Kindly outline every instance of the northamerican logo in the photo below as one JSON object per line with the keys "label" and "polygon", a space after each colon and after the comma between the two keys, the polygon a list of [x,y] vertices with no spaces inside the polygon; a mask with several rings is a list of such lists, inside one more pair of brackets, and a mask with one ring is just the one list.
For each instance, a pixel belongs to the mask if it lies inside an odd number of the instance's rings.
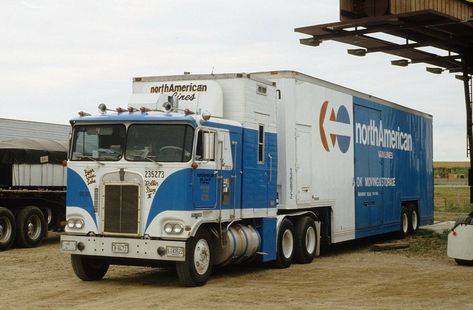
{"label": "northamerican logo", "polygon": [[[348,111],[346,107],[341,105],[336,112],[334,108],[331,108],[330,115],[328,120],[326,119],[327,111],[329,107],[329,102],[325,101],[322,106],[320,111],[319,124],[319,128],[321,140],[323,146],[326,151],[329,152],[338,144],[338,147],[342,153],[346,153],[350,147],[351,137],[346,135],[341,134],[332,132],[327,132],[327,123],[328,121],[341,124],[350,125],[350,117]],[[327,133],[330,137],[331,147],[327,138],[327,137]],[[330,126],[331,129],[334,126]]]}

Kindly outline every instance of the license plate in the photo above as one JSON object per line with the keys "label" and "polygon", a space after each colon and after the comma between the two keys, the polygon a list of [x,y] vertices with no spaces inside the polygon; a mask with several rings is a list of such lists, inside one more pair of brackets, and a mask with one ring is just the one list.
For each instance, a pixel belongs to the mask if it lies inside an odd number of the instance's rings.
{"label": "license plate", "polygon": [[77,250],[77,243],[78,242],[74,241],[63,240],[61,243],[61,249],[64,251],[73,251]]}
{"label": "license plate", "polygon": [[115,253],[120,253],[125,254],[129,252],[129,247],[128,243],[112,243],[112,252]]}
{"label": "license plate", "polygon": [[176,257],[184,257],[184,249],[183,247],[179,247],[167,246],[166,248],[166,252],[167,256]]}

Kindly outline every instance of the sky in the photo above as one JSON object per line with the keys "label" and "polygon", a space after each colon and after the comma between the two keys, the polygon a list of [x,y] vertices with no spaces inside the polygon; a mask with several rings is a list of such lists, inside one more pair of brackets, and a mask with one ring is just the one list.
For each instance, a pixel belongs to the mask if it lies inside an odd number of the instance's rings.
{"label": "sky", "polygon": [[215,73],[294,70],[432,114],[434,127],[434,160],[466,160],[466,133],[463,84],[451,74],[434,75],[426,72],[423,64],[412,65],[406,68],[391,66],[390,61],[396,58],[381,53],[369,54],[366,58],[347,55],[349,45],[326,41],[316,48],[300,45],[298,40],[307,36],[293,31],[298,27],[339,21],[339,1],[335,0],[264,0],[211,0],[142,0],[138,1],[116,0],[2,0],[0,8],[0,118],[8,118],[65,124],[81,110],[96,114],[98,104],[104,102],[109,107],[126,106],[131,93],[131,77],[191,73]]}

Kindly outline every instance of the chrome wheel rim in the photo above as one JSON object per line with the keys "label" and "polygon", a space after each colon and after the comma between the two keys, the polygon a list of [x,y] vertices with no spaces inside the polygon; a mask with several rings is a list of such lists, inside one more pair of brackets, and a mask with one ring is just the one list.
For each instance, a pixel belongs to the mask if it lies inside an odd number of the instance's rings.
{"label": "chrome wheel rim", "polygon": [[402,215],[402,227],[403,233],[407,233],[408,231],[408,225],[409,225],[407,213],[404,212]]}
{"label": "chrome wheel rim", "polygon": [[313,254],[314,253],[316,244],[315,239],[316,241],[316,236],[315,229],[311,226],[307,229],[305,239],[305,243],[307,251],[309,254]]}
{"label": "chrome wheel rim", "polygon": [[293,235],[291,231],[291,230],[288,229],[284,231],[282,238],[282,251],[285,258],[290,258],[292,254],[293,248]]}
{"label": "chrome wheel rim", "polygon": [[418,218],[417,211],[415,210],[413,210],[412,215],[412,226],[413,230],[417,230],[418,224]]}
{"label": "chrome wheel rim", "polygon": [[210,263],[210,249],[208,243],[205,239],[200,239],[196,244],[194,252],[194,264],[196,272],[200,275],[203,275],[208,271]]}
{"label": "chrome wheel rim", "polygon": [[41,234],[41,222],[39,216],[35,215],[31,215],[27,220],[27,226],[26,224],[27,231],[27,235],[31,240],[35,240],[38,239]]}
{"label": "chrome wheel rim", "polygon": [[12,225],[10,221],[6,218],[4,217],[0,217],[0,243],[5,243],[11,238],[12,230]]}

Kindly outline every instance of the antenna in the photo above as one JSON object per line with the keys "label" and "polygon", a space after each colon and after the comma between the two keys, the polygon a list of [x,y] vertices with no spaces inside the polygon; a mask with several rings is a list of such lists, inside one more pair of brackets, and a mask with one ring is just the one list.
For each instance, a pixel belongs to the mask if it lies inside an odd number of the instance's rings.
{"label": "antenna", "polygon": [[214,57],[213,65],[212,66],[211,75],[214,75],[215,64],[216,62],[216,57]]}

